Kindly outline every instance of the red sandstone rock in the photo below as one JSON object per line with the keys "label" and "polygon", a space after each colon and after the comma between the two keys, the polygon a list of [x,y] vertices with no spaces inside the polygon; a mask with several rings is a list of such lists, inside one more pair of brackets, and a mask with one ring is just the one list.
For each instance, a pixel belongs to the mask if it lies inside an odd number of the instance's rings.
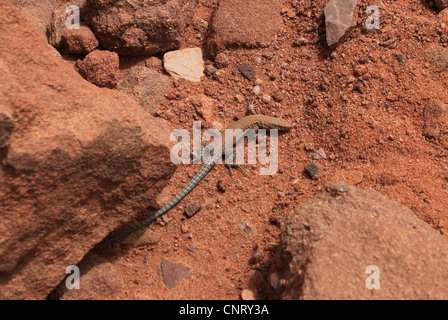
{"label": "red sandstone rock", "polygon": [[76,68],[80,75],[90,82],[100,87],[116,88],[119,76],[119,56],[115,52],[96,50],[88,54],[82,61],[78,60],[76,64]]}
{"label": "red sandstone rock", "polygon": [[219,6],[215,13],[212,23],[212,35],[208,45],[208,49],[211,54],[215,55],[227,48],[238,46],[248,47],[252,48],[257,47],[263,47],[269,45],[283,25],[280,5],[278,1],[274,0],[223,0],[219,2]]}
{"label": "red sandstone rock", "polygon": [[142,9],[142,2],[135,0],[87,0],[85,8],[87,13],[83,16],[92,28],[102,44],[108,49],[123,55],[153,54],[179,48],[180,43],[186,30],[186,26],[192,21],[194,10],[197,4],[197,0],[173,0],[163,1],[159,0],[146,2],[146,7]]}
{"label": "red sandstone rock", "polygon": [[[343,183],[332,182],[326,185],[322,191],[312,200],[297,207],[284,223],[282,241],[284,253],[283,260],[272,273],[272,277],[280,279],[270,283],[279,295],[275,298],[291,299],[447,299],[448,293],[445,289],[448,284],[448,245],[442,235],[417,217],[410,209],[381,195],[372,189],[362,190]],[[379,270],[379,290],[366,288],[367,278],[372,275],[372,271],[366,271],[369,266],[377,266]],[[375,283],[370,279],[369,284]]]}
{"label": "red sandstone rock", "polygon": [[350,34],[354,28],[356,24],[356,11],[358,0],[330,0],[325,7],[324,11],[325,15],[326,35],[327,43],[329,47],[334,47],[346,39]]}
{"label": "red sandstone rock", "polygon": [[60,48],[62,44],[62,35],[66,27],[66,20],[68,16],[66,13],[64,8],[58,8],[52,12],[51,19],[50,23],[48,24],[47,35],[49,43],[56,48]]}
{"label": "red sandstone rock", "polygon": [[64,280],[53,293],[49,297],[50,300],[87,300],[100,299],[104,297],[107,297],[120,290],[123,284],[119,276],[119,273],[116,267],[110,262],[104,258],[89,252],[78,266],[80,273],[80,277],[79,281],[80,285],[80,289],[68,290]]}
{"label": "red sandstone rock", "polygon": [[116,90],[102,89],[90,84],[79,76],[68,63],[54,56],[45,40],[26,20],[17,8],[5,0],[0,0],[0,69],[0,105],[10,110],[15,126],[6,149],[0,153],[0,249],[0,299],[44,299],[64,279],[66,266],[78,264],[87,252],[111,232],[126,223],[130,223],[149,206],[174,170],[169,158],[169,128],[164,120],[153,118],[133,100]]}
{"label": "red sandstone rock", "polygon": [[62,42],[64,51],[74,54],[87,54],[94,50],[98,47],[98,41],[93,33],[87,25],[81,25],[79,29],[65,29],[62,35]]}
{"label": "red sandstone rock", "polygon": [[27,20],[40,34],[46,36],[48,27],[52,20],[52,12],[57,9],[59,9],[59,5],[56,1],[52,0],[41,0],[37,1],[31,0],[10,0],[10,2],[17,6],[20,9]]}

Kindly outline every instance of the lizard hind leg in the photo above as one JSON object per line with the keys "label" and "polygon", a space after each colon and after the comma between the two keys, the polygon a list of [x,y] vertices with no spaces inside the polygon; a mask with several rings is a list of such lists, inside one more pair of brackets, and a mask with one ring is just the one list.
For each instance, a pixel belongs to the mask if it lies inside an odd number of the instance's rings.
{"label": "lizard hind leg", "polygon": [[[240,163],[232,163],[234,162],[229,160],[230,156],[228,158],[227,156],[225,163],[228,168],[229,168],[231,175],[233,175],[232,167],[237,167],[248,177],[250,177],[242,167],[242,166],[246,166],[250,164]],[[236,159],[236,151],[234,150],[232,154],[233,156],[232,160],[235,159]]]}
{"label": "lizard hind leg", "polygon": [[247,164],[226,164],[226,165],[229,169],[232,176],[233,174],[232,167],[235,167],[236,166],[241,169],[242,172],[248,177],[250,177],[242,167],[242,166],[249,165]]}

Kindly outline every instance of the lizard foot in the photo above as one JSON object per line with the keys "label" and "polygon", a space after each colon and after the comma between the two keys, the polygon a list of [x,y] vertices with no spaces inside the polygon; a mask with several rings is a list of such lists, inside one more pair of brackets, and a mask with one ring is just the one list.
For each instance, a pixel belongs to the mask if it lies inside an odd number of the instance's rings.
{"label": "lizard foot", "polygon": [[246,166],[249,164],[226,164],[226,165],[229,169],[232,176],[233,174],[232,167],[235,167],[236,166],[241,169],[242,172],[248,177],[250,177],[242,167],[242,166]]}

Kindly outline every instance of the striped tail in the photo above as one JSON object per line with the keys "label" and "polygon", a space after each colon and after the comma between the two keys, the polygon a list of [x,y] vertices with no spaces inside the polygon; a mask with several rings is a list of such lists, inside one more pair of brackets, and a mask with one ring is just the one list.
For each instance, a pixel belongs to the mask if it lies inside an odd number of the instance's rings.
{"label": "striped tail", "polygon": [[175,206],[187,195],[191,192],[194,187],[198,185],[201,180],[208,174],[210,170],[214,167],[215,163],[212,162],[211,164],[204,164],[199,171],[177,196],[173,198],[170,202],[154,214],[149,217],[138,224],[128,229],[122,233],[109,239],[107,239],[96,245],[97,248],[103,245],[119,239],[125,236],[130,234],[144,226],[150,223],[167,212]]}

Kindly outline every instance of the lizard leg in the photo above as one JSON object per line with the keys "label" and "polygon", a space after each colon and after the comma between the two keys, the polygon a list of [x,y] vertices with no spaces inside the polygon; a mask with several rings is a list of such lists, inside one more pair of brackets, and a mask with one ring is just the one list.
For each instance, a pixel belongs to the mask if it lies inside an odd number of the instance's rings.
{"label": "lizard leg", "polygon": [[255,101],[255,97],[253,100],[247,108],[247,109],[252,115],[256,115],[257,113],[254,108],[255,104],[256,105]]}
{"label": "lizard leg", "polygon": [[241,170],[246,176],[250,177],[242,167],[242,166],[249,165],[247,164],[226,164],[230,171],[231,175],[233,175],[232,167],[235,167],[236,166],[241,169]]}
{"label": "lizard leg", "polygon": [[[243,173],[247,176],[250,177],[242,167],[242,166],[246,166],[249,164],[241,163],[229,163],[229,161],[226,161],[226,165],[229,169],[232,176],[233,174],[232,167],[236,167],[240,168]],[[233,150],[233,159],[236,159],[236,150]]]}

